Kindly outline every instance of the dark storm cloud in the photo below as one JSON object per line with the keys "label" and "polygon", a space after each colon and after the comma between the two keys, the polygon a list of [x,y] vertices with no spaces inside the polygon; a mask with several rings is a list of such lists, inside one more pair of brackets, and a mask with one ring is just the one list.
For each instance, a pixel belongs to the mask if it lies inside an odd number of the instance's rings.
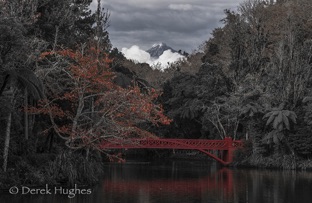
{"label": "dark storm cloud", "polygon": [[[209,38],[211,31],[215,28],[221,26],[220,20],[224,17],[223,10],[228,8],[235,10],[242,0],[159,0],[104,0],[101,5],[108,9],[111,14],[109,31],[113,46],[119,49],[123,47],[129,47],[135,44],[146,50],[151,47],[153,43],[164,42],[176,49],[181,49],[190,52],[198,47],[202,43]],[[91,8],[95,9],[96,5],[96,0]]]}

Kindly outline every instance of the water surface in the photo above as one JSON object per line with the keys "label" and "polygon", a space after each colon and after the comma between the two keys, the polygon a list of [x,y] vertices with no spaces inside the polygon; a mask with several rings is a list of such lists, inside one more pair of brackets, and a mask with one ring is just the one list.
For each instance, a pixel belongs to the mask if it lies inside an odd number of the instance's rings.
{"label": "water surface", "polygon": [[105,176],[99,185],[93,188],[84,188],[77,186],[71,190],[74,194],[70,195],[70,191],[65,190],[60,195],[60,188],[54,188],[51,186],[46,186],[52,191],[58,189],[57,194],[44,194],[40,195],[30,194],[21,194],[13,195],[6,192],[2,193],[0,197],[0,203],[29,203],[39,203],[43,202],[48,203],[139,203],[224,203],[265,203],[269,202],[278,203],[297,202],[299,203],[312,202],[312,172],[303,172],[272,170],[240,169],[221,168],[216,162],[202,161],[165,161],[161,162],[128,162],[124,164],[109,163],[104,166]]}

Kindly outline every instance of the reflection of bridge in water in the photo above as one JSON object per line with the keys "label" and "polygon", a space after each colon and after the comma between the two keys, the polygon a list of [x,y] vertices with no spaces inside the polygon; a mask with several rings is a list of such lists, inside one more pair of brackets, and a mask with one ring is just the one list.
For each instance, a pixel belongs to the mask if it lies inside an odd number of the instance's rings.
{"label": "reflection of bridge in water", "polygon": [[143,190],[149,193],[155,194],[159,193],[172,192],[172,191],[176,194],[183,194],[190,193],[199,195],[204,190],[211,192],[217,191],[222,193],[227,196],[233,194],[233,172],[227,168],[223,168],[214,174],[210,176],[206,176],[199,179],[178,180],[130,180],[124,181],[123,179],[115,180],[106,180],[104,183],[104,191],[113,191],[121,194],[125,192],[132,194],[136,193]]}
{"label": "reflection of bridge in water", "polygon": [[242,141],[235,141],[228,137],[223,140],[217,140],[195,139],[160,139],[162,138],[156,139],[109,139],[102,142],[100,148],[103,149],[178,149],[193,150],[197,150],[207,155],[222,164],[225,165],[232,163],[233,159],[233,155],[234,151],[242,146]]}

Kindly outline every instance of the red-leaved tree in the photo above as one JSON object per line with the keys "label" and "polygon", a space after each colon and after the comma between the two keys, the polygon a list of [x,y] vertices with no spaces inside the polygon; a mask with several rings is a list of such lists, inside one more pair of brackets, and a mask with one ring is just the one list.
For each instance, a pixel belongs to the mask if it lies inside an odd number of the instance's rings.
{"label": "red-leaved tree", "polygon": [[[47,68],[40,73],[51,83],[51,78],[56,78],[58,88],[46,87],[47,91],[51,98],[43,100],[38,107],[34,107],[29,109],[32,113],[49,115],[51,122],[51,127],[60,137],[64,139],[67,146],[72,149],[99,149],[100,142],[109,138],[120,138],[125,139],[133,137],[154,137],[153,134],[138,127],[138,124],[147,122],[154,125],[163,124],[169,124],[171,120],[165,116],[161,105],[155,103],[154,101],[160,94],[152,88],[149,92],[143,94],[137,86],[127,88],[123,88],[113,83],[114,74],[109,67],[111,61],[106,54],[101,54],[96,49],[90,48],[84,51],[62,50],[55,52],[46,52],[41,55],[41,60],[47,62],[51,68]],[[50,78],[49,75],[55,75]]]}

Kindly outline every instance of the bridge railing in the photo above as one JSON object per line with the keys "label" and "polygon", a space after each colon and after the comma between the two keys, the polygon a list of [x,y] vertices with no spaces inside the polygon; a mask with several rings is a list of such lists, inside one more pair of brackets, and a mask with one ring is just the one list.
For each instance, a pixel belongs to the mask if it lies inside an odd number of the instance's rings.
{"label": "bridge railing", "polygon": [[[235,141],[228,137],[223,140],[218,140],[196,139],[162,139],[164,138],[152,139],[149,138],[141,139],[134,138],[130,139],[109,139],[102,142],[100,148],[103,149],[176,149],[197,150],[202,152],[206,154],[219,162],[224,165],[230,164],[233,160],[233,155],[235,150],[243,146],[242,141]],[[221,157],[213,153],[213,151],[222,151]]]}
{"label": "bridge railing", "polygon": [[242,141],[234,141],[230,138],[226,138],[223,140],[218,140],[196,139],[161,139],[163,138],[155,139],[140,139],[135,138],[131,139],[111,139],[103,141],[100,148],[113,149],[122,149],[126,148],[130,149],[137,148],[152,148],[157,149],[155,148],[164,149],[203,149],[220,150],[224,150],[232,148],[238,148],[242,146]]}

